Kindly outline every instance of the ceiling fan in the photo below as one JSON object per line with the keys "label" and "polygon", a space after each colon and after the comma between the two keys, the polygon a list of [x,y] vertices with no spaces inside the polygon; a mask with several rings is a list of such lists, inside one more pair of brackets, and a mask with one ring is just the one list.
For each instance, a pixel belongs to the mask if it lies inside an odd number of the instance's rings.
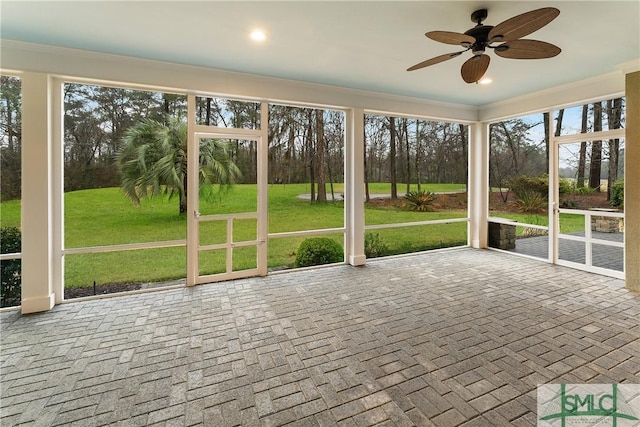
{"label": "ceiling fan", "polygon": [[471,50],[474,55],[462,65],[461,74],[464,81],[468,83],[476,83],[482,78],[489,66],[490,58],[484,51],[488,48],[492,49],[501,57],[513,59],[540,59],[554,57],[560,53],[561,49],[553,44],[541,41],[520,38],[536,31],[549,23],[559,15],[560,11],[552,7],[547,7],[527,12],[510,18],[495,26],[486,25],[482,23],[488,16],[487,9],[481,9],[471,13],[471,21],[478,24],[464,33],[444,31],[432,31],[425,34],[428,38],[443,43],[462,46],[465,50],[437,56],[419,63],[407,69],[408,72],[436,64],[458,56],[467,51]]}

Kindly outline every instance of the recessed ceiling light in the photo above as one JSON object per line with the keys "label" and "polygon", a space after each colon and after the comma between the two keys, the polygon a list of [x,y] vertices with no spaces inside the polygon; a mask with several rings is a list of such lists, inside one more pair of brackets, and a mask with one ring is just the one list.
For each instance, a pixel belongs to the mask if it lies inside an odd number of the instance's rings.
{"label": "recessed ceiling light", "polygon": [[490,78],[484,78],[480,80],[479,83],[480,84],[486,85],[492,83],[492,79]]}
{"label": "recessed ceiling light", "polygon": [[265,41],[266,39],[266,34],[261,30],[253,30],[250,34],[250,38],[255,41],[260,42]]}

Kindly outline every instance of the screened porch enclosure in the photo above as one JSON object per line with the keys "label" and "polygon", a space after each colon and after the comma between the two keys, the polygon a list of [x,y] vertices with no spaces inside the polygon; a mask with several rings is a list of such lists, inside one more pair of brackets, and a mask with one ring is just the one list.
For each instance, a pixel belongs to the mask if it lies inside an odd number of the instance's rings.
{"label": "screened porch enclosure", "polygon": [[[599,211],[560,207],[561,170],[569,157],[561,152],[566,147],[578,147],[585,142],[618,140],[619,163],[627,166],[618,173],[634,177],[634,145],[627,131],[634,126],[629,118],[625,128],[598,130],[586,136],[581,133],[555,135],[553,124],[545,131],[549,142],[548,165],[535,173],[547,171],[549,200],[546,213],[529,222],[491,214],[488,191],[491,180],[490,126],[518,116],[514,111],[539,111],[557,120],[558,109],[581,105],[586,101],[614,99],[625,95],[625,84],[619,77],[612,77],[609,85],[596,85],[586,82],[560,92],[563,102],[554,102],[552,107],[538,98],[520,104],[514,100],[507,115],[504,104],[474,109],[456,105],[410,100],[402,102],[382,96],[373,97],[343,88],[317,89],[311,85],[303,92],[300,85],[257,76],[234,75],[233,99],[261,105],[253,125],[243,128],[212,126],[198,114],[196,98],[203,100],[229,95],[220,73],[176,64],[161,64],[155,69],[143,60],[105,57],[96,53],[65,60],[55,48],[37,57],[48,66],[33,71],[27,63],[34,53],[9,44],[7,52],[11,69],[2,73],[21,78],[23,130],[22,173],[22,199],[21,219],[23,243],[21,252],[2,256],[21,258],[23,269],[22,312],[43,311],[64,300],[65,278],[65,257],[85,257],[84,249],[66,247],[65,214],[63,157],[64,145],[62,124],[65,76],[76,75],[75,82],[162,91],[192,97],[191,150],[210,139],[222,139],[246,148],[244,172],[257,189],[255,210],[244,210],[242,218],[206,218],[225,223],[223,234],[233,236],[223,241],[215,237],[199,237],[196,226],[187,226],[185,242],[168,240],[166,245],[154,243],[146,247],[115,247],[103,252],[132,251],[164,251],[187,257],[184,266],[188,285],[209,280],[201,278],[220,273],[196,259],[224,259],[224,272],[251,271],[252,276],[268,274],[268,266],[259,259],[269,252],[288,251],[285,241],[295,247],[299,235],[325,234],[342,243],[345,263],[355,266],[366,264],[365,244],[368,233],[384,239],[391,230],[416,235],[429,235],[435,230],[450,228],[448,234],[460,236],[449,245],[488,248],[490,222],[516,227],[516,233],[544,239],[537,246],[544,261],[568,265],[618,277],[628,277],[628,246],[636,229],[628,224],[634,204],[624,206],[624,211]],[[461,212],[423,221],[397,219],[386,221],[365,215],[367,172],[365,168],[367,116],[407,119],[409,134],[419,132],[430,121],[454,124],[466,144],[459,144],[467,166],[459,187],[450,192],[467,191]],[[293,220],[286,223],[294,228],[273,231],[267,222],[269,217],[283,215],[283,211],[269,211],[266,194],[258,188],[281,185],[285,168],[270,170],[266,152],[258,146],[270,140],[267,128],[260,124],[268,122],[270,103],[281,105],[284,98],[292,106],[318,110],[341,112],[343,122],[339,131],[344,143],[328,156],[343,165],[342,178],[334,167],[332,181],[343,186],[326,189],[341,198],[335,223],[326,228],[300,228]],[[589,224],[599,222],[618,223],[615,233],[601,234]],[[188,221],[199,221],[204,215],[195,204],[187,212]],[[256,229],[255,236],[237,235],[240,229]],[[626,103],[633,108],[635,98],[627,90]],[[103,67],[109,63],[113,65],[126,63],[128,67]],[[579,262],[569,257],[569,252],[578,254]],[[203,229],[223,226],[202,224]],[[198,183],[192,175],[192,187],[197,188]],[[407,167],[408,176],[417,170]],[[414,126],[411,121],[426,121]]]}

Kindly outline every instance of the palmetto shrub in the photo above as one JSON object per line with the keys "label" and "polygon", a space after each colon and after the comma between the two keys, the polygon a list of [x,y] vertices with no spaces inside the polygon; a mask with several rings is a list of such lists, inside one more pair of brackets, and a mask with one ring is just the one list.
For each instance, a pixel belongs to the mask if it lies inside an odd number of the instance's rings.
{"label": "palmetto shrub", "polygon": [[515,204],[520,212],[538,212],[542,210],[546,207],[547,203],[547,199],[539,193],[535,191],[524,191],[517,196],[519,197],[515,200]]}
{"label": "palmetto shrub", "polygon": [[411,191],[405,194],[405,198],[411,209],[415,211],[424,212],[429,210],[429,206],[435,201],[435,193],[423,190],[418,190],[414,191]]}

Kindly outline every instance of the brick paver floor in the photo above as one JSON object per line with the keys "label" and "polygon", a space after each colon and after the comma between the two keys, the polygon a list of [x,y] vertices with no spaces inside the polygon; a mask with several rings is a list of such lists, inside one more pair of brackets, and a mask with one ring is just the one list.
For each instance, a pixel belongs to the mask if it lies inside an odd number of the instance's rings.
{"label": "brick paver floor", "polygon": [[640,295],[625,290],[622,281],[492,251],[463,249],[372,261],[363,267],[339,266],[208,285],[59,305],[48,313],[21,316],[16,312],[1,313],[1,426],[116,425],[295,426],[471,426],[534,425],[536,421],[536,385],[542,383],[640,383]]}
{"label": "brick paver floor", "polygon": [[[624,249],[621,247],[617,247],[594,243],[591,248],[592,264],[593,266],[622,272],[624,267]],[[516,240],[516,247],[510,251],[540,258],[546,260],[548,257],[548,235],[524,238],[520,238]],[[585,256],[586,250],[585,242],[565,239],[560,239],[559,248],[559,259],[574,262],[580,264],[585,264],[586,260]],[[624,241],[624,233],[606,233],[593,231],[592,238],[621,243]],[[578,236],[584,237],[584,232],[571,233]]]}

